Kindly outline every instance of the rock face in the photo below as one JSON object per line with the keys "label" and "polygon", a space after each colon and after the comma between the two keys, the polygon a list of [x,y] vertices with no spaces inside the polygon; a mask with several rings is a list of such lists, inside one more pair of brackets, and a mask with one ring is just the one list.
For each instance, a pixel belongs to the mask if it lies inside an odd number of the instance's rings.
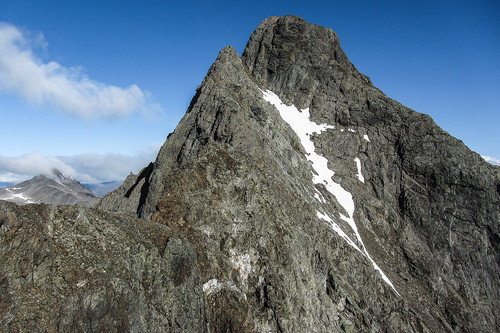
{"label": "rock face", "polygon": [[116,189],[113,193],[102,198],[98,205],[100,207],[110,211],[119,211],[133,214],[139,216],[147,193],[150,186],[150,177],[155,165],[151,162],[147,167],[141,170],[138,175],[132,174],[132,173],[124,180],[123,184]]}
{"label": "rock face", "polygon": [[63,174],[55,169],[53,174],[49,176],[41,175],[16,185],[11,186],[6,188],[0,189],[0,200],[4,200],[23,205],[31,203],[41,203],[57,205],[65,204],[70,205],[78,204],[83,206],[92,207],[99,201],[99,197],[93,192],[81,184],[76,180]]}
{"label": "rock face", "polygon": [[206,318],[205,301],[194,247],[166,226],[152,223],[125,215],[115,214],[74,206],[27,205],[22,207],[8,202],[0,202],[0,249],[2,256],[0,263],[0,332],[156,332],[160,331],[185,332],[206,332]]}
{"label": "rock face", "polygon": [[[86,309],[80,313],[59,310],[51,312],[56,331],[71,321],[79,330],[197,332],[486,332],[499,331],[500,316],[500,168],[488,164],[462,144],[439,128],[431,119],[388,98],[348,61],[334,32],[291,16],[267,18],[253,33],[241,58],[230,46],[222,50],[200,86],[183,119],[162,147],[156,160],[137,175],[130,175],[122,186],[102,199],[98,207],[115,213],[77,208],[50,208],[43,206],[3,207],[2,252],[13,254],[2,261],[2,272],[11,272],[25,253],[37,252],[12,245],[30,235],[46,235],[44,228],[69,225],[58,239],[82,238],[90,242],[70,248],[62,242],[61,251],[45,251],[43,255],[56,263],[67,250],[72,267],[105,267],[104,283],[82,284],[86,275],[56,291],[53,277],[35,279],[29,274],[40,260],[28,257],[23,273],[1,273],[2,286],[10,298],[0,306],[2,327],[15,328],[35,322],[23,318],[23,306],[30,297],[29,281],[38,281],[38,298],[50,305],[59,294],[71,309]],[[21,228],[3,227],[24,221],[23,216],[35,216],[37,232],[20,232]],[[45,307],[40,304],[32,318],[43,318]],[[125,327],[116,318],[130,318]],[[116,259],[119,269],[109,270]],[[106,256],[106,251],[116,252],[116,257]],[[89,266],[81,251],[91,258]]]}

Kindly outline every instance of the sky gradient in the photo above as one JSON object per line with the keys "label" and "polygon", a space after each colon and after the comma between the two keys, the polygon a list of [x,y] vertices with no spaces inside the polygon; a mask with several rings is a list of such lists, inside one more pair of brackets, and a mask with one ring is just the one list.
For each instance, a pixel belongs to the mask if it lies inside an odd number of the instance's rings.
{"label": "sky gradient", "polygon": [[342,48],[359,71],[369,76],[374,84],[390,97],[417,111],[431,115],[437,124],[480,154],[500,161],[500,7],[499,1],[421,1],[417,2],[389,1],[254,1],[250,2],[218,1],[67,1],[41,1],[1,0],[0,5],[0,105],[1,118],[0,182],[18,182],[56,167],[83,182],[121,180],[130,172],[136,172],[154,158],[160,146],[179,121],[211,64],[224,46],[231,45],[241,54],[250,35],[262,20],[270,16],[298,15],[310,22],[330,28],[339,35]]}

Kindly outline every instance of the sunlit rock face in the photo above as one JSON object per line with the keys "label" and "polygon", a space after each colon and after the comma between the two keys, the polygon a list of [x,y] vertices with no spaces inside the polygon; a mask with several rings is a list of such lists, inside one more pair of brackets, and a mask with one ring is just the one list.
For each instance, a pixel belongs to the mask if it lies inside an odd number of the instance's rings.
{"label": "sunlit rock face", "polygon": [[[438,127],[428,116],[417,113],[388,98],[349,62],[334,32],[291,16],[267,18],[253,33],[241,58],[230,46],[222,50],[196,92],[186,114],[164,144],[155,162],[136,175],[129,176],[122,186],[102,199],[97,210],[68,211],[65,219],[54,220],[62,212],[38,214],[34,209],[9,209],[2,217],[2,253],[12,252],[23,233],[13,231],[11,219],[36,213],[34,235],[46,233],[39,227],[51,221],[78,224],[82,221],[96,222],[64,230],[65,237],[82,237],[101,245],[84,249],[97,268],[118,260],[120,270],[105,269],[105,284],[84,283],[85,259],[77,255],[67,266],[79,274],[74,285],[67,282],[56,293],[89,305],[83,320],[78,312],[33,310],[33,318],[51,318],[54,323],[71,323],[78,329],[97,332],[116,313],[132,320],[124,330],[180,332],[490,332],[498,329],[500,300],[500,236],[500,171]],[[12,318],[5,327],[21,327],[21,300],[0,306],[1,318]],[[28,295],[30,290],[12,282],[19,274],[3,275],[0,284],[9,294]],[[38,273],[36,281],[45,287],[55,278]],[[53,261],[70,250],[42,252]],[[48,304],[54,300],[44,292],[36,294]],[[83,245],[75,245],[72,251],[84,250]],[[117,257],[105,257],[108,250]],[[108,236],[99,236],[103,227]]]}

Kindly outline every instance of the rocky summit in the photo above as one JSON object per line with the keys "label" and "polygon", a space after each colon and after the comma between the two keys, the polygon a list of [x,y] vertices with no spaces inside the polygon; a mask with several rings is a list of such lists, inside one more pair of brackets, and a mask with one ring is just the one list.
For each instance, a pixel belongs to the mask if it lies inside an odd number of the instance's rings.
{"label": "rocky summit", "polygon": [[310,24],[295,16],[269,17],[253,32],[241,58],[230,46],[221,51],[196,93],[185,115],[163,145],[156,160],[136,175],[130,175],[118,189],[103,198],[96,209],[77,207],[0,204],[0,289],[0,326],[2,331],[149,332],[495,332],[500,328],[500,168],[486,163],[480,156],[438,127],[430,117],[416,112],[387,97],[348,61],[333,30]]}

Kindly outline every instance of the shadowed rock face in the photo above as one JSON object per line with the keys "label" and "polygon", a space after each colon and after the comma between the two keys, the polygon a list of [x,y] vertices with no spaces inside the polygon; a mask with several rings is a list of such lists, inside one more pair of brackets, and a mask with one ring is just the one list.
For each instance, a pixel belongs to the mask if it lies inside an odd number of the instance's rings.
{"label": "shadowed rock face", "polygon": [[[82,210],[87,214],[98,214],[97,224],[113,230],[109,238],[97,236],[93,223],[65,231],[68,238],[91,232],[87,239],[99,239],[103,247],[128,254],[114,259],[132,273],[123,278],[119,270],[106,274],[106,279],[138,282],[132,294],[138,303],[123,310],[150,331],[273,332],[382,332],[489,332],[498,330],[500,298],[500,234],[500,169],[484,162],[480,157],[438,127],[428,116],[419,114],[386,97],[347,60],[333,31],[307,23],[296,16],[266,19],[252,35],[241,59],[231,47],[223,49],[205,77],[183,119],[165,142],[154,164],[127,179],[122,186],[102,199],[98,207],[124,214]],[[152,251],[137,272],[135,260],[122,248],[155,248],[173,244],[167,256]],[[108,304],[97,315],[91,312],[84,318],[108,318],[121,301],[95,296]],[[3,318],[20,318],[20,302],[2,314]],[[100,262],[110,262],[98,247],[85,250]],[[11,209],[4,217],[35,214],[36,205],[24,211]],[[14,277],[6,274],[5,290],[19,290],[23,298],[30,294],[24,289],[10,287]],[[145,277],[154,281],[156,297],[163,297],[161,304],[146,296],[151,285]],[[98,289],[85,285],[80,289],[96,295]],[[62,298],[80,297],[75,288]],[[178,327],[165,324],[180,315]],[[188,311],[183,315],[164,310],[172,308]],[[58,258],[60,252],[49,252],[47,258]],[[38,221],[54,221],[46,213]],[[107,290],[122,296],[112,284]],[[45,291],[38,296],[53,302]],[[151,265],[165,265],[153,271]],[[90,323],[85,329],[97,331]],[[141,216],[136,220],[125,213]],[[84,259],[78,256],[73,265]],[[80,314],[67,314],[77,319]]]}
{"label": "shadowed rock face", "polygon": [[[422,311],[443,324],[443,328],[470,331],[486,331],[498,329],[500,318],[497,311],[500,292],[498,239],[500,218],[499,169],[486,163],[476,154],[434,124],[430,117],[413,111],[388,98],[371,84],[368,78],[357,72],[340,48],[337,36],[331,30],[308,24],[296,17],[269,18],[259,26],[250,39],[241,59],[259,85],[273,91],[285,101],[301,107],[310,107],[311,119],[318,123],[326,122],[355,132],[328,131],[315,138],[316,149],[331,162],[340,182],[354,194],[359,222],[366,231],[366,242],[375,257],[380,253],[380,260],[387,260],[388,270],[396,272],[402,281],[393,276],[405,300],[415,309],[422,305]],[[352,159],[360,158],[366,183],[362,186],[352,178],[354,165]],[[370,141],[361,140],[361,135],[367,135]]]}

